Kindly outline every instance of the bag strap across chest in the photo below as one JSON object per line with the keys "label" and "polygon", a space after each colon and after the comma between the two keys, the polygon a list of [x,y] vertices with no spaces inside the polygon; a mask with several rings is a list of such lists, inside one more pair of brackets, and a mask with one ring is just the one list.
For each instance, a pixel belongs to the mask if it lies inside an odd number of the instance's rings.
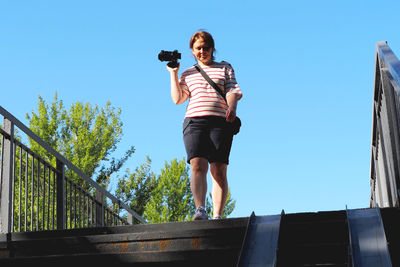
{"label": "bag strap across chest", "polygon": [[226,97],[225,95],[220,88],[207,74],[200,66],[199,64],[195,64],[194,67],[197,68],[195,69],[201,73],[201,74],[210,85],[222,96],[226,103]]}

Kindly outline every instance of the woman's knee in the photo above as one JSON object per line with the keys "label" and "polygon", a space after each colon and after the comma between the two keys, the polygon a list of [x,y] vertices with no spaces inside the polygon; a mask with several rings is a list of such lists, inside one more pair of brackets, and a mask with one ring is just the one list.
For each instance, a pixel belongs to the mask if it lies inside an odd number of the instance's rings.
{"label": "woman's knee", "polygon": [[192,173],[201,174],[206,174],[208,170],[208,163],[207,159],[201,158],[193,158],[190,160],[190,164]]}
{"label": "woman's knee", "polygon": [[212,177],[216,180],[220,182],[225,182],[227,178],[227,164],[223,163],[211,163],[210,165],[210,169]]}

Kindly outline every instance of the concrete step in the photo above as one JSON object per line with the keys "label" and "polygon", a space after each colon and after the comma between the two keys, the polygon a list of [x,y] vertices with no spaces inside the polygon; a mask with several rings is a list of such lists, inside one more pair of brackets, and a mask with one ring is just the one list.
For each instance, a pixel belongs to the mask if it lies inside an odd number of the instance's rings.
{"label": "concrete step", "polygon": [[123,262],[131,263],[135,262],[157,264],[164,262],[173,262],[177,264],[191,262],[191,265],[199,263],[205,258],[211,258],[216,262],[236,262],[239,254],[247,224],[248,218],[238,218],[234,219],[186,222],[140,225],[57,231],[21,233],[12,233],[6,247],[3,251],[3,255],[9,254],[0,261],[0,265],[15,263],[35,262],[42,263],[74,262],[83,260],[98,261]]}
{"label": "concrete step", "polygon": [[[223,220],[169,223],[81,229],[59,231],[16,233],[8,235],[0,234],[0,266],[13,266],[36,263],[47,266],[55,266],[55,264],[111,264],[124,266],[130,264],[137,266],[236,266],[249,217]],[[277,267],[315,266],[346,267],[351,266],[349,234],[346,210],[325,212],[286,214],[281,217],[277,254]],[[391,256],[392,266],[400,266],[398,252],[400,248],[400,210],[395,208],[381,209],[382,218]]]}
{"label": "concrete step", "polygon": [[13,257],[31,256],[60,254],[89,253],[114,253],[136,251],[174,251],[189,248],[195,249],[212,248],[210,249],[227,247],[228,248],[234,246],[240,249],[241,242],[244,232],[244,228],[235,228],[210,229],[206,230],[186,230],[182,231],[178,230],[163,232],[158,231],[154,232],[132,233],[101,235],[51,238],[21,241],[16,241],[11,244],[11,248],[13,251]]}
{"label": "concrete step", "polygon": [[61,266],[66,266],[69,264],[78,264],[78,266],[84,266],[86,263],[88,267],[97,265],[104,266],[108,265],[121,266],[145,266],[235,266],[237,261],[236,253],[238,249],[202,249],[200,250],[191,250],[169,251],[162,252],[158,251],[154,252],[147,251],[143,252],[111,253],[84,253],[69,255],[62,255],[40,256],[30,257],[12,258],[0,260],[1,266],[21,266],[24,264],[37,264],[41,266],[56,266],[56,264],[64,264]]}

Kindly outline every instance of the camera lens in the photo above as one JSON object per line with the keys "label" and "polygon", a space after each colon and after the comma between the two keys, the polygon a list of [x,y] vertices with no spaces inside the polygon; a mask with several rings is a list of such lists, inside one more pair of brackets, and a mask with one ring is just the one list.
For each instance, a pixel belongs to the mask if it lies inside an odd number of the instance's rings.
{"label": "camera lens", "polygon": [[178,61],[176,60],[181,59],[181,54],[176,50],[172,51],[167,51],[161,50],[161,51],[158,55],[158,59],[161,61]]}

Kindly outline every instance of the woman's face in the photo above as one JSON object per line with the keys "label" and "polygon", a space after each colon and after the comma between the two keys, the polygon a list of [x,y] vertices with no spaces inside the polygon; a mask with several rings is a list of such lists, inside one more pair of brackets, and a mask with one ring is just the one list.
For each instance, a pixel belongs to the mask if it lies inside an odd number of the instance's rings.
{"label": "woman's face", "polygon": [[198,38],[193,45],[192,51],[194,56],[195,56],[198,61],[205,65],[208,65],[212,63],[212,61],[213,49],[206,44],[202,38]]}

